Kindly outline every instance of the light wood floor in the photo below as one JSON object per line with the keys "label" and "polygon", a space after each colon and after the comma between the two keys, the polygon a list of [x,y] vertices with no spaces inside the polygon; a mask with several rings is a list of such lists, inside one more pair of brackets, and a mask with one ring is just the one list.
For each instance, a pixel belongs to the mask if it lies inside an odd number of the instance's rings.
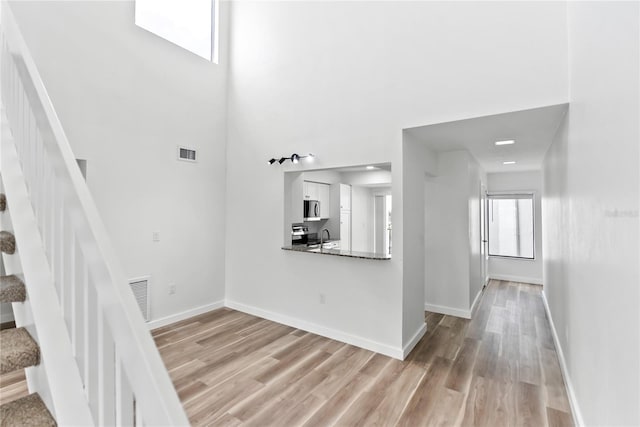
{"label": "light wood floor", "polygon": [[228,309],[222,309],[154,331],[154,337],[189,417],[193,425],[312,426],[341,425],[419,426],[430,425],[498,426],[502,425],[561,426],[573,424],[557,357],[540,295],[541,287],[493,280],[486,290],[472,321],[426,312],[428,332],[407,359],[403,362],[312,334]]}
{"label": "light wood floor", "polygon": [[[541,287],[510,282],[492,281],[485,292],[472,321],[426,312],[428,332],[404,362],[228,309],[221,309],[154,331],[154,337],[189,417],[193,425],[310,426],[340,425],[419,426],[423,425],[464,426],[567,426],[573,424],[553,341],[540,296]],[[9,401],[27,394],[23,373],[0,376],[0,402]]]}

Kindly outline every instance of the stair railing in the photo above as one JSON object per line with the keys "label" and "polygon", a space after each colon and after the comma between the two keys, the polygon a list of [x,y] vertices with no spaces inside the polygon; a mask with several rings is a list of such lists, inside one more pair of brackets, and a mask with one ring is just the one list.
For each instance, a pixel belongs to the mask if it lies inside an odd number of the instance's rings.
{"label": "stair railing", "polygon": [[[30,205],[25,208],[32,212],[34,230],[29,231],[29,214],[13,219],[27,289],[51,395],[54,415],[60,425],[188,425],[188,421],[170,378],[129,287],[87,186],[81,174],[64,131],[8,3],[3,0],[1,6],[1,94],[13,141],[3,140],[0,161],[9,207],[13,210],[23,192]],[[42,264],[21,249],[22,238],[29,233],[39,233],[49,268],[49,276],[41,274]],[[56,326],[56,306],[66,331],[66,339],[59,334],[56,338],[42,334]],[[66,345],[74,364],[72,368],[65,357],[51,358]],[[79,388],[87,411],[77,402],[69,404]],[[24,176],[22,187],[14,182],[12,175]],[[57,301],[46,300],[52,294]]]}

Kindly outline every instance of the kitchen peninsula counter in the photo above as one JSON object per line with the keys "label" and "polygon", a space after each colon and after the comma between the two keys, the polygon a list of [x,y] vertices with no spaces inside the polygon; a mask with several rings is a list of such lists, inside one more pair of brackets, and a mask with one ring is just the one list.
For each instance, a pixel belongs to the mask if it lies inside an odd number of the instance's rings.
{"label": "kitchen peninsula counter", "polygon": [[336,249],[329,249],[325,248],[321,249],[318,247],[309,247],[305,245],[289,245],[281,247],[284,250],[311,253],[313,254],[328,255],[357,258],[375,260],[391,260],[391,254],[365,252]]}

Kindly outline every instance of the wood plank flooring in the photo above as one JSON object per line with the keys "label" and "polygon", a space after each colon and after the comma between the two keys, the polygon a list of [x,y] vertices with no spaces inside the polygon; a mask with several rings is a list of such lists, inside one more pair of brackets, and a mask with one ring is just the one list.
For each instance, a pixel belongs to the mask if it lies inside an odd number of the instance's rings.
{"label": "wood plank flooring", "polygon": [[[329,426],[515,426],[568,426],[573,424],[553,340],[540,295],[541,287],[510,282],[492,281],[486,289],[473,321],[427,312],[425,316],[429,331],[405,361],[400,361],[302,331],[228,309],[222,309],[155,330],[154,337],[191,422],[194,426]],[[27,395],[24,373],[20,372],[0,376],[0,404]]]}
{"label": "wood plank flooring", "polygon": [[493,280],[486,289],[473,321],[427,312],[425,316],[429,331],[405,361],[400,361],[289,327],[228,309],[222,309],[156,330],[153,334],[192,425],[307,426],[389,426],[454,425],[475,426],[527,425],[536,426],[567,426],[573,423],[548,320],[545,315],[539,286]]}

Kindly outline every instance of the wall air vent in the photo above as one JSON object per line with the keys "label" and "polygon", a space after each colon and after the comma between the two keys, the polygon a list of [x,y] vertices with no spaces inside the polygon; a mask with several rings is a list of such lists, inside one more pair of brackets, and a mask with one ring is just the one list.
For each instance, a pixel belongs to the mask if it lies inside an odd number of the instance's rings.
{"label": "wall air vent", "polygon": [[142,314],[144,318],[147,323],[150,319],[149,312],[149,300],[148,296],[149,294],[150,276],[143,277],[129,280],[130,287],[139,306],[141,310]]}
{"label": "wall air vent", "polygon": [[193,162],[197,162],[196,155],[196,150],[192,148],[182,146],[178,146],[178,160]]}

